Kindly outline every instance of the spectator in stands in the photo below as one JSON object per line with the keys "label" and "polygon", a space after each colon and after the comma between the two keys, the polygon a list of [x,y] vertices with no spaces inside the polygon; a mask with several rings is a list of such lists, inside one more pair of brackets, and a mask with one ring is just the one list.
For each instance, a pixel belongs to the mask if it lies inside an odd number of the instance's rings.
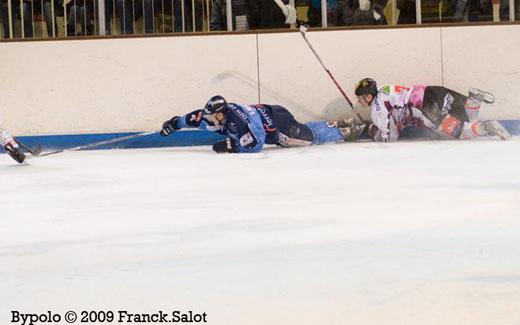
{"label": "spectator in stands", "polygon": [[[112,31],[111,30],[111,20],[114,12],[113,1],[114,0],[101,0],[104,2],[102,2],[105,6],[105,35],[111,35]],[[99,2],[100,1],[96,0],[96,8],[99,8]],[[96,16],[97,18],[98,14],[96,11]]]}
{"label": "spectator in stands", "polygon": [[[96,28],[95,24],[98,24],[98,18],[99,1],[85,0],[54,0],[55,7],[57,2],[60,7],[65,1],[65,9],[67,13],[67,36],[93,35]],[[105,7],[105,31],[107,35],[111,35],[110,20],[113,10],[112,1],[114,0],[103,0]],[[47,27],[49,34],[52,34],[52,22],[51,1],[47,0],[44,4],[45,15]],[[55,8],[55,18],[57,16],[56,12],[61,12]]]}
{"label": "spectator in stands", "polygon": [[[192,0],[184,0],[184,20],[185,26],[184,31],[188,32],[193,31],[193,4]],[[202,24],[203,20],[202,9],[203,4],[202,0],[194,0],[195,8],[195,31],[202,31]],[[175,6],[174,12],[175,14],[175,31],[182,32],[182,0],[175,0],[174,4]]]}
{"label": "spectator in stands", "polygon": [[[91,0],[65,0],[67,11],[67,35],[70,36],[83,34],[92,35],[96,29],[94,25],[98,20],[99,0],[96,0],[94,5]],[[34,2],[35,12],[43,12],[43,16],[45,21],[48,37],[53,37],[53,22],[55,35],[58,36],[57,16],[63,16],[63,6],[64,0],[45,0]],[[105,5],[105,20],[106,34],[110,36],[110,20],[112,12],[112,0],[102,0]],[[43,11],[41,8],[40,3],[43,3]],[[54,8],[52,8],[52,3],[54,3]]]}
{"label": "spectator in stands", "polygon": [[[232,6],[232,18],[233,30],[245,30],[259,26],[259,9],[258,2],[249,0],[231,0]],[[210,24],[210,30],[222,31],[227,30],[227,19],[226,0],[213,0],[212,3],[211,19]]]}
{"label": "spectator in stands", "polygon": [[484,11],[481,5],[481,0],[457,0],[455,9],[454,18],[455,21],[465,21],[467,16],[467,21],[479,21],[480,19],[479,17]]}
{"label": "spectator in stands", "polygon": [[[232,0],[233,10],[232,9],[233,19],[233,30],[256,29],[265,29],[286,28],[291,26],[285,23],[286,18],[282,10],[275,1],[271,0],[267,1],[263,0]],[[211,30],[227,30],[226,0],[213,0],[213,7],[211,23]],[[285,4],[289,4],[289,0],[281,0]]]}
{"label": "spectator in stands", "polygon": [[414,0],[397,0],[396,2],[396,6],[399,10],[399,14],[397,22],[397,24],[416,24],[416,1]]}
{"label": "spectator in stands", "polygon": [[[29,1],[30,0],[24,0],[21,8],[19,0],[11,0],[11,8],[12,22],[13,38],[15,35],[15,21],[22,18],[22,11],[23,13],[23,19],[24,37],[29,38],[33,38],[33,28],[32,24],[33,16]],[[9,38],[9,17],[8,0],[0,0],[0,17],[2,21],[4,33],[4,38]],[[20,31],[20,35],[22,34]]]}
{"label": "spectator in stands", "polygon": [[[58,36],[58,28],[56,18],[58,16],[63,16],[63,0],[54,0],[54,8],[52,8],[52,0],[45,0],[43,3],[43,14],[46,25],[47,33],[47,37],[53,37]],[[54,34],[53,36],[53,22],[54,24]]]}
{"label": "spectator in stands", "polygon": [[362,25],[387,25],[386,17],[384,15],[384,8],[386,5],[386,0],[373,1],[367,0],[343,1],[336,1],[333,22],[336,26],[351,25],[357,26]]}
{"label": "spectator in stands", "polygon": [[[173,16],[172,19],[171,25],[166,22],[166,19],[162,19],[158,20],[159,26],[157,29],[161,32],[183,32],[183,20],[184,22],[184,31],[189,32],[198,31],[202,31],[204,18],[203,15],[203,0],[175,0],[173,1],[169,0],[164,2],[155,0],[155,11],[156,15]],[[193,23],[195,20],[195,31],[193,28]],[[184,21],[183,18],[183,6],[184,8]],[[173,14],[172,11],[172,4],[173,6]],[[193,4],[196,6],[193,8]]]}
{"label": "spectator in stands", "polygon": [[508,21],[509,19],[509,0],[500,0],[500,8],[499,13],[500,21]]}
{"label": "spectator in stands", "polygon": [[64,0],[66,8],[67,14],[67,36],[71,36],[88,35],[92,34],[93,30],[93,25],[90,24],[90,18],[92,14],[94,9],[93,3],[89,1],[83,0]]}
{"label": "spectator in stands", "polygon": [[354,12],[354,0],[337,0],[334,8],[332,24],[336,26],[349,26],[353,24],[352,20]]}
{"label": "spectator in stands", "polygon": [[[489,21],[493,20],[493,9],[491,0],[457,0],[456,3],[454,17],[455,21],[465,21],[467,16],[467,21]],[[500,4],[499,17],[501,21],[507,21],[509,18],[509,0],[500,0]]]}
{"label": "spectator in stands", "polygon": [[515,15],[515,20],[517,20],[517,22],[520,18],[520,0],[516,0],[514,1]]}
{"label": "spectator in stands", "polygon": [[[258,28],[267,29],[282,28],[286,28],[291,27],[285,23],[286,18],[282,11],[282,9],[277,5],[275,1],[259,1],[258,6],[259,4],[258,14],[259,12],[259,21]],[[289,4],[289,0],[281,0],[285,4]]]}
{"label": "spectator in stands", "polygon": [[121,25],[121,34],[134,34],[133,16],[136,20],[143,16],[144,22],[144,27],[145,33],[154,33],[154,9],[152,0],[115,0],[116,13],[119,18]]}
{"label": "spectator in stands", "polygon": [[310,27],[316,27],[321,26],[321,20],[322,15],[321,6],[321,0],[307,0],[308,7],[307,16],[308,22]]}
{"label": "spectator in stands", "polygon": [[384,14],[384,6],[377,2],[371,3],[370,0],[359,0],[359,7],[354,12],[352,22],[353,26],[368,25],[387,25],[386,18]]}
{"label": "spectator in stands", "polygon": [[[308,9],[307,16],[308,22],[311,27],[321,27],[322,23],[322,17],[321,0],[307,0]],[[328,21],[333,22],[332,18],[334,13],[334,9],[336,5],[336,0],[327,0],[327,13]]]}

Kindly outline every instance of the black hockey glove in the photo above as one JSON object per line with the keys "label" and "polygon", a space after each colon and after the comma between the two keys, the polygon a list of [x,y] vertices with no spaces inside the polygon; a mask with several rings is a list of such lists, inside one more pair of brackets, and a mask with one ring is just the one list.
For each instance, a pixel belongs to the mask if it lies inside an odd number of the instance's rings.
{"label": "black hockey glove", "polygon": [[163,136],[168,136],[177,130],[181,129],[177,126],[177,121],[181,119],[180,118],[179,116],[174,116],[173,118],[164,122],[162,126],[162,130],[160,131],[160,135]]}
{"label": "black hockey glove", "polygon": [[379,130],[372,121],[368,121],[364,124],[366,125],[365,130],[367,131],[367,135],[370,139],[374,139],[376,135]]}
{"label": "black hockey glove", "polygon": [[8,142],[4,147],[5,151],[16,161],[21,164],[22,163],[23,163],[26,157],[24,153],[20,151],[19,147],[18,147],[12,144],[14,143]]}
{"label": "black hockey glove", "polygon": [[227,139],[216,142],[213,146],[213,150],[217,153],[232,153],[236,152],[234,143],[228,138]]}

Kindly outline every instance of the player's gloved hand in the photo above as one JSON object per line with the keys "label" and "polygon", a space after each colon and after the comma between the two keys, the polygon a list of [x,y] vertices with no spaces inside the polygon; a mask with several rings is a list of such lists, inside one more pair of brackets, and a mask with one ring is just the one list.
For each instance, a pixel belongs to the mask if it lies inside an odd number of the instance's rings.
{"label": "player's gloved hand", "polygon": [[367,132],[367,134],[369,138],[374,139],[376,135],[379,130],[372,121],[368,121],[367,120],[365,129]]}
{"label": "player's gloved hand", "polygon": [[378,131],[375,136],[374,139],[375,141],[380,142],[389,142],[389,138],[388,134],[384,134],[380,131]]}
{"label": "player's gloved hand", "polygon": [[21,164],[22,163],[23,163],[26,157],[24,153],[20,151],[20,150],[17,144],[13,141],[7,143],[4,147],[5,151],[16,161]]}
{"label": "player's gloved hand", "polygon": [[177,126],[177,121],[181,119],[180,118],[179,116],[174,116],[173,118],[164,122],[162,126],[162,130],[160,131],[160,135],[163,136],[168,136],[177,130],[181,129]]}
{"label": "player's gloved hand", "polygon": [[228,138],[224,139],[226,140],[222,140],[217,142],[213,145],[213,150],[217,153],[232,153],[236,152],[234,143]]}

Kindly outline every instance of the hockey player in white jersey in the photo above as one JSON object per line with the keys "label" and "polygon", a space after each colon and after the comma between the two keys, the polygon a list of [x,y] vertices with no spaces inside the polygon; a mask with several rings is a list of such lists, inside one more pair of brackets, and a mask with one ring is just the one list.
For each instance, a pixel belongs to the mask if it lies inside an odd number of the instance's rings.
{"label": "hockey player in white jersey", "polygon": [[386,84],[379,88],[375,80],[368,78],[364,78],[355,86],[355,93],[358,98],[358,102],[362,105],[371,107],[372,123],[367,127],[369,136],[377,141],[396,141],[402,131],[409,127],[427,128],[448,137],[458,139],[468,139],[480,136],[497,136],[504,140],[510,138],[510,134],[498,121],[492,120],[483,121],[479,120],[480,107],[482,102],[492,104],[495,99],[491,93],[475,88],[470,88],[468,97],[450,89],[439,86],[425,86],[417,85],[410,87]]}
{"label": "hockey player in white jersey", "polygon": [[9,133],[2,127],[1,120],[0,122],[0,144],[4,149],[13,159],[19,163],[23,163],[25,159],[25,155],[20,149],[18,145],[18,144]]}

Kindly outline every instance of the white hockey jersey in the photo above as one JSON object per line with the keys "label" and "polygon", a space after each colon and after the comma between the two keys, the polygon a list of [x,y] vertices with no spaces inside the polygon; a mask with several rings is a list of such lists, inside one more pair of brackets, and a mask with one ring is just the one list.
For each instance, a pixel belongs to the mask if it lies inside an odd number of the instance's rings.
{"label": "white hockey jersey", "polygon": [[375,141],[396,141],[399,137],[401,131],[411,126],[420,127],[433,127],[432,123],[424,117],[420,109],[423,104],[425,86],[414,86],[410,88],[397,85],[387,84],[379,88],[379,91],[371,105],[371,117],[374,124],[379,130],[375,136]]}

